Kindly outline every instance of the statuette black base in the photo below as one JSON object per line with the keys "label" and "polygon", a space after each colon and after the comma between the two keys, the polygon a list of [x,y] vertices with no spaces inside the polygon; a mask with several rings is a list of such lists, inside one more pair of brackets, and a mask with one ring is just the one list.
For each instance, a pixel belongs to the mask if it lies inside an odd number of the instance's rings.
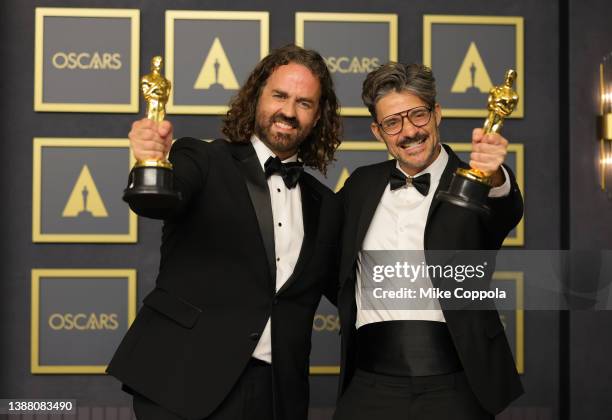
{"label": "statuette black base", "polygon": [[437,199],[481,213],[486,215],[490,214],[490,209],[487,205],[488,196],[491,186],[486,183],[470,179],[464,176],[454,173],[448,191],[439,191],[436,196]]}
{"label": "statuette black base", "polygon": [[153,217],[157,214],[161,216],[169,209],[173,208],[180,200],[180,194],[173,189],[173,173],[172,169],[162,167],[138,166],[133,168],[130,174],[128,187],[124,191],[123,200],[127,202],[131,208],[136,208]]}

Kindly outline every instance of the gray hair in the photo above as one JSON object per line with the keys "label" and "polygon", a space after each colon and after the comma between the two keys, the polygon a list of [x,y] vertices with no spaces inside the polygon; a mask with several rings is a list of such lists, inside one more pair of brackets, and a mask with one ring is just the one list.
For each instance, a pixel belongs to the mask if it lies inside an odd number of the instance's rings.
{"label": "gray hair", "polygon": [[379,67],[367,75],[362,87],[362,100],[376,122],[376,103],[383,97],[393,91],[398,92],[406,91],[415,95],[432,108],[436,105],[436,94],[435,79],[430,68],[426,66],[418,64],[402,64],[395,62],[389,62]]}

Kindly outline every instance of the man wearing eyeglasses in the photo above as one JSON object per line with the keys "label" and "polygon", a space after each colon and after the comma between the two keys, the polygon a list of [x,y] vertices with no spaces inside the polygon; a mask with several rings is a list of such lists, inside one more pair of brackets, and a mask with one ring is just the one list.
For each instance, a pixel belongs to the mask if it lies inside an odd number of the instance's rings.
{"label": "man wearing eyeglasses", "polygon": [[447,190],[455,169],[470,166],[460,160],[450,147],[440,143],[441,106],[436,102],[435,80],[430,68],[415,64],[387,63],[369,74],[364,82],[362,97],[372,116],[371,131],[395,159],[357,169],[346,182],[341,192],[345,211],[338,305],[341,323],[342,351],[339,398],[334,420],[354,420],[378,418],[388,420],[470,420],[491,419],[524,392],[498,314],[495,310],[448,310],[437,298],[416,307],[404,306],[399,310],[381,305],[374,308],[364,305],[364,293],[365,257],[376,259],[376,253],[364,251],[428,250],[498,250],[510,230],[519,222],[523,210],[522,197],[511,170],[503,165],[509,142],[498,134],[484,134],[482,129],[473,129],[470,165],[491,174],[492,187],[487,204],[492,209],[489,217],[435,198],[437,190]]}

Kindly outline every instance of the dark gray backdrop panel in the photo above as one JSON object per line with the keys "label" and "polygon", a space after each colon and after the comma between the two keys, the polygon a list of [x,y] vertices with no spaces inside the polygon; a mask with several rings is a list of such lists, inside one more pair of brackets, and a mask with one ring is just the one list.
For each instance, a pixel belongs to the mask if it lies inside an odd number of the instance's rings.
{"label": "dark gray backdrop panel", "polygon": [[[2,140],[3,156],[1,194],[5,199],[2,207],[3,233],[0,297],[2,349],[0,384],[0,397],[56,397],[77,398],[81,404],[92,406],[123,406],[130,402],[113,378],[102,376],[75,375],[61,376],[34,376],[29,373],[30,268],[78,268],[101,267],[136,268],[138,272],[138,294],[141,299],[153,286],[157,266],[160,231],[160,222],[139,219],[139,242],[131,245],[31,244],[32,137],[125,137],[136,114],[33,113],[34,6],[141,8],[141,73],[147,72],[150,57],[164,50],[164,9],[187,9],[256,10],[270,11],[270,41],[271,49],[294,41],[295,11],[389,13],[399,14],[399,60],[404,61],[422,61],[422,14],[512,15],[525,17],[525,119],[508,121],[504,132],[507,137],[525,143],[527,196],[526,247],[537,249],[559,248],[560,227],[558,178],[560,171],[558,163],[558,76],[555,69],[558,59],[558,3],[552,0],[535,2],[524,0],[512,2],[477,0],[468,2],[414,0],[409,2],[356,0],[351,2],[315,0],[286,2],[278,0],[270,1],[236,0],[230,3],[214,0],[204,3],[194,0],[175,2],[157,0],[143,1],[51,1],[12,0],[2,2],[2,41],[0,48],[4,99],[1,103],[4,127]],[[527,313],[526,320],[526,373],[523,378],[528,393],[516,403],[515,413],[524,407],[541,407],[547,418],[557,418],[558,351],[557,313]],[[184,116],[172,115],[176,136],[190,135],[208,139],[219,136],[220,116]],[[328,418],[335,397],[336,377],[313,377],[311,399],[313,418]],[[482,124],[480,119],[444,119],[441,129],[442,137],[456,141],[469,140],[471,129]],[[368,118],[344,118],[346,138],[352,140],[371,140]]]}

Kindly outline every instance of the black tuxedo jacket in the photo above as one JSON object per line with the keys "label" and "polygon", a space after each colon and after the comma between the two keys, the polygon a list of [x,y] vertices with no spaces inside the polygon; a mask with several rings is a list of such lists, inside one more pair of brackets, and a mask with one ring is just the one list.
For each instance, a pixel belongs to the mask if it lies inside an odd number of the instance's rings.
{"label": "black tuxedo jacket", "polygon": [[[169,158],[174,165],[174,185],[182,195],[182,202],[164,216],[160,266],[155,289],[144,298],[144,304],[111,361],[107,372],[120,380],[125,387],[188,419],[202,419],[212,413],[230,391],[249,360],[269,317],[273,318],[271,332],[276,419],[307,419],[309,388],[308,382],[312,324],[322,293],[335,303],[337,288],[337,254],[341,213],[338,200],[331,191],[306,172],[300,178],[304,231],[303,243],[293,274],[279,291],[275,293],[274,231],[270,198],[264,173],[251,143],[241,144],[218,140],[210,143],[186,137],[175,142]],[[148,216],[145,209],[133,208],[139,215]]]}
{"label": "black tuxedo jacket", "polygon": [[[519,376],[497,311],[473,310],[443,310],[444,316],[470,385],[483,407],[491,413],[498,413],[523,392]],[[355,269],[357,256],[377,207],[389,180],[389,174],[396,164],[395,159],[385,162],[360,168],[351,175],[341,192],[345,215],[345,221],[342,237],[342,253],[340,269],[340,288],[338,298],[338,306],[341,322],[341,367],[339,391],[340,395],[345,391],[355,371],[356,351],[356,338]],[[429,210],[425,230],[424,244],[426,250],[498,250],[507,234],[520,220],[523,210],[522,198],[512,172],[506,168],[511,178],[511,191],[509,196],[487,200],[493,212],[490,218],[485,218],[472,211],[434,199]],[[437,190],[446,190],[456,169],[469,166],[460,160],[448,146],[443,145],[450,156]]]}

